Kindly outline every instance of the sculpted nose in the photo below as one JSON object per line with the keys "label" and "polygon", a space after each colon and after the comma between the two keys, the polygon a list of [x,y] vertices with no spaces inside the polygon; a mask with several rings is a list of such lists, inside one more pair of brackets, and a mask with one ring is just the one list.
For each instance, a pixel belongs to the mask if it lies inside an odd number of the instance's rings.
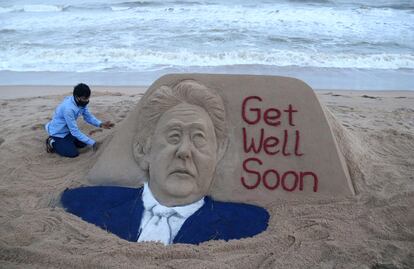
{"label": "sculpted nose", "polygon": [[176,155],[177,157],[184,160],[190,158],[191,156],[191,147],[190,143],[188,139],[183,139],[182,143],[179,146],[177,150]]}

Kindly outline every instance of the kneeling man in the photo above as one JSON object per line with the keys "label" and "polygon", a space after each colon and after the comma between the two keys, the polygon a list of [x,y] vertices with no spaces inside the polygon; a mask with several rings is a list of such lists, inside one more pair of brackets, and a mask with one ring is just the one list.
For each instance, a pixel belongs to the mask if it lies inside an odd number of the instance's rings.
{"label": "kneeling man", "polygon": [[55,152],[61,156],[73,158],[79,156],[78,148],[83,148],[87,146],[90,146],[97,150],[97,145],[96,141],[81,132],[77,124],[77,118],[81,115],[88,124],[105,129],[109,129],[115,125],[109,121],[103,122],[97,119],[94,115],[90,113],[87,106],[89,102],[91,91],[88,85],[81,83],[74,87],[73,96],[66,97],[63,102],[59,104],[54,113],[52,120],[45,125],[45,129],[49,136],[46,140],[46,150],[49,154]]}
{"label": "kneeling man", "polygon": [[67,190],[63,193],[61,201],[66,210],[124,239],[137,242],[150,241],[158,241],[166,245],[174,243],[184,243],[197,244],[210,240],[228,240],[254,236],[267,228],[269,216],[265,209],[252,205],[215,201],[207,196],[214,177],[216,165],[224,153],[227,137],[224,105],[220,96],[212,90],[192,80],[185,80],[172,87],[163,86],[154,91],[144,102],[138,124],[137,133],[133,148],[135,159],[142,169],[147,172],[147,182],[139,189],[119,187],[86,187]]}

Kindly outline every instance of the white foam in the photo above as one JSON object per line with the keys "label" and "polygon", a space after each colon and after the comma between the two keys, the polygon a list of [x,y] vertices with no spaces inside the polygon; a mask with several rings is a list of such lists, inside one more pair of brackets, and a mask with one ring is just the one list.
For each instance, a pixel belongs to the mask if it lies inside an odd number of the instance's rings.
{"label": "white foam", "polygon": [[157,67],[176,66],[201,66],[258,65],[314,67],[341,68],[356,68],[397,69],[403,68],[414,69],[414,54],[379,54],[365,55],[338,53],[331,54],[323,53],[310,53],[282,50],[276,50],[267,52],[241,51],[206,53],[183,50],[175,52],[163,52],[151,50],[118,49],[112,48],[107,49],[99,48],[83,48],[79,49],[33,49],[30,53],[16,50],[11,53],[0,52],[0,56],[3,60],[0,64],[0,70],[25,71],[81,71],[124,70],[152,70]]}
{"label": "white foam", "polygon": [[23,9],[27,12],[59,12],[63,10],[63,6],[47,5],[24,5]]}

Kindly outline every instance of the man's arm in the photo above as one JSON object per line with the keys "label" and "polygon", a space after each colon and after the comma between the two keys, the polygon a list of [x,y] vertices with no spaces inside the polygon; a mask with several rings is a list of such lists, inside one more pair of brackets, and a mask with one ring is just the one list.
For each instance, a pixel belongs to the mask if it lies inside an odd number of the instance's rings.
{"label": "man's arm", "polygon": [[90,113],[87,107],[86,107],[83,112],[83,116],[85,120],[85,121],[94,126],[106,129],[111,129],[114,125],[115,124],[110,121],[107,121],[103,122],[97,119],[94,115]]}
{"label": "man's arm", "polygon": [[90,124],[96,127],[101,127],[102,121],[98,120],[94,115],[90,113],[87,107],[85,107],[82,114],[85,121]]}
{"label": "man's arm", "polygon": [[88,145],[93,145],[95,144],[95,140],[92,139],[87,136],[80,131],[77,125],[77,124],[74,113],[71,109],[66,109],[64,112],[64,117],[67,125],[71,134],[80,141]]}

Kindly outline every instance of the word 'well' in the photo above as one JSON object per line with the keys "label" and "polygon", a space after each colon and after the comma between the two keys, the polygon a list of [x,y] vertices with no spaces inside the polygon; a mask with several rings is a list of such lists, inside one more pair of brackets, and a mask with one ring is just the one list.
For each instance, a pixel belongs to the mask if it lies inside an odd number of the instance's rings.
{"label": "word 'well'", "polygon": [[[256,189],[261,183],[266,189],[273,190],[280,188],[286,191],[291,192],[298,190],[303,191],[306,187],[310,186],[314,192],[318,192],[318,176],[313,171],[300,171],[290,170],[281,172],[275,167],[268,169],[264,167],[264,162],[258,155],[262,153],[269,158],[276,156],[280,156],[283,158],[299,158],[305,154],[301,150],[301,134],[295,124],[295,117],[299,111],[290,103],[284,110],[273,107],[264,109],[259,106],[262,104],[262,98],[258,96],[249,96],[244,98],[242,105],[242,119],[248,126],[242,128],[243,145],[243,149],[246,154],[253,155],[243,160],[243,174],[247,174],[247,176],[241,176],[241,182],[244,187],[248,189]],[[271,130],[263,128],[257,128],[259,123],[264,123],[266,126],[273,127]],[[286,126],[282,129],[281,125]]]}

